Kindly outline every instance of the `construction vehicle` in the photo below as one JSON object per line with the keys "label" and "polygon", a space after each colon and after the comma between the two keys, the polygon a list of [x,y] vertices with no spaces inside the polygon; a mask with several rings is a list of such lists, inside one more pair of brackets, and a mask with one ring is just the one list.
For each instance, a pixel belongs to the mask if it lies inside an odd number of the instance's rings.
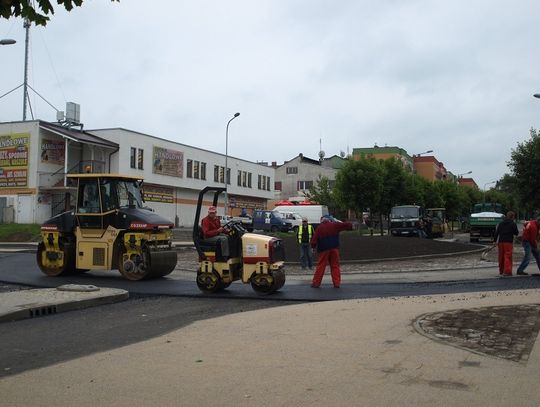
{"label": "construction vehicle", "polygon": [[428,237],[442,237],[446,231],[447,226],[446,219],[446,208],[426,208],[426,230]]}
{"label": "construction vehicle", "polygon": [[501,204],[497,203],[478,203],[473,206],[471,213],[469,222],[470,226],[470,242],[477,242],[482,238],[486,238],[492,241],[494,236],[497,225],[504,219],[503,209]]}
{"label": "construction vehicle", "polygon": [[284,259],[284,247],[282,239],[248,232],[240,221],[231,220],[223,226],[227,235],[219,238],[227,240],[229,252],[226,257],[219,243],[215,241],[204,240],[199,222],[205,194],[213,192],[212,206],[217,207],[219,196],[226,189],[221,187],[205,187],[199,194],[193,229],[193,239],[199,258],[199,264],[196,280],[197,285],[202,292],[213,293],[226,289],[233,281],[240,280],[244,283],[250,283],[254,291],[260,294],[271,294],[283,287],[285,282]]}
{"label": "construction vehicle", "polygon": [[391,208],[390,219],[390,234],[393,236],[419,236],[417,237],[425,236],[424,211],[422,207],[415,205],[403,205],[399,206],[395,206]]}
{"label": "construction vehicle", "polygon": [[172,233],[173,223],[157,214],[143,207],[142,179],[138,177],[108,174],[74,174],[68,176],[70,181],[77,184],[77,202],[74,210],[62,213],[46,221],[41,227],[42,241],[38,244],[37,263],[42,272],[49,276],[60,276],[80,273],[91,270],[119,270],[124,277],[130,280],[139,280],[165,276],[173,271],[177,263],[177,253],[172,247]]}

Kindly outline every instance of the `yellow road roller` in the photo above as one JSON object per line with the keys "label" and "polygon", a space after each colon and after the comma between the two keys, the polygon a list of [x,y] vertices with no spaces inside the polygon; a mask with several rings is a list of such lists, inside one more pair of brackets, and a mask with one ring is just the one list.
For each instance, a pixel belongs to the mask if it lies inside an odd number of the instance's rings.
{"label": "yellow road roller", "polygon": [[227,239],[228,253],[225,255],[216,241],[209,241],[204,239],[199,222],[205,194],[213,192],[212,206],[217,206],[219,195],[224,192],[226,188],[216,187],[205,187],[199,194],[193,229],[193,241],[198,253],[199,263],[196,280],[198,288],[204,293],[214,293],[226,289],[233,281],[240,280],[244,283],[249,283],[258,294],[271,294],[282,288],[285,282],[284,259],[285,258],[283,241],[279,238],[247,232],[242,222],[232,220],[223,225],[226,235],[222,238]]}
{"label": "yellow road roller", "polygon": [[77,184],[77,202],[74,210],[68,211],[51,218],[40,227],[42,240],[38,245],[37,262],[41,271],[49,276],[60,276],[81,273],[92,270],[119,270],[124,277],[130,280],[139,280],[165,276],[173,271],[177,263],[177,253],[172,247],[172,233],[173,223],[143,206],[142,178],[115,174],[73,174],[68,176],[71,182]]}

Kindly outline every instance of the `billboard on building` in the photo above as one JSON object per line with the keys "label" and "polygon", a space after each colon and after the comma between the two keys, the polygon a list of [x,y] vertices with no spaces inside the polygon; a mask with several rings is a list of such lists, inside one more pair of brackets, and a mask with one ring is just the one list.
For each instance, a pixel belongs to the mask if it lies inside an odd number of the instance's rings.
{"label": "billboard on building", "polygon": [[173,188],[147,184],[145,182],[143,190],[144,196],[144,200],[148,202],[173,203],[174,201]]}
{"label": "billboard on building", "polygon": [[160,148],[162,147],[153,146],[153,173],[157,174],[166,175],[182,178],[183,176],[183,152],[170,149]]}
{"label": "billboard on building", "polygon": [[65,144],[64,140],[59,140],[47,139],[43,138],[41,146],[41,163],[48,163],[62,165],[64,164],[65,156]]}
{"label": "billboard on building", "polygon": [[0,188],[20,188],[28,186],[28,163],[29,157],[30,133],[20,133],[18,134],[12,134],[0,135]]}

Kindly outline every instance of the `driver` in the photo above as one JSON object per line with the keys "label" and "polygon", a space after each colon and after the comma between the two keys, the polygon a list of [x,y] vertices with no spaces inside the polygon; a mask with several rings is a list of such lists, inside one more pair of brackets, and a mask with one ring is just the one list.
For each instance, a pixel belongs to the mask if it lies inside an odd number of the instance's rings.
{"label": "driver", "polygon": [[207,242],[214,243],[220,246],[222,257],[229,257],[229,251],[228,238],[226,235],[222,234],[225,230],[221,225],[219,218],[217,216],[217,210],[215,206],[210,206],[208,210],[208,215],[202,219],[201,223],[201,227],[203,235],[203,239]]}

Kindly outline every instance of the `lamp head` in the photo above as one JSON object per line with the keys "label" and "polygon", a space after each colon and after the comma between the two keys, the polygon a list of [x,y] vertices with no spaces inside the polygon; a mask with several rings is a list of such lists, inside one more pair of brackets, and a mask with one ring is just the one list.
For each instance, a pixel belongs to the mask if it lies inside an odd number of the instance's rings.
{"label": "lamp head", "polygon": [[238,112],[234,114],[234,117],[237,117],[241,114]]}

